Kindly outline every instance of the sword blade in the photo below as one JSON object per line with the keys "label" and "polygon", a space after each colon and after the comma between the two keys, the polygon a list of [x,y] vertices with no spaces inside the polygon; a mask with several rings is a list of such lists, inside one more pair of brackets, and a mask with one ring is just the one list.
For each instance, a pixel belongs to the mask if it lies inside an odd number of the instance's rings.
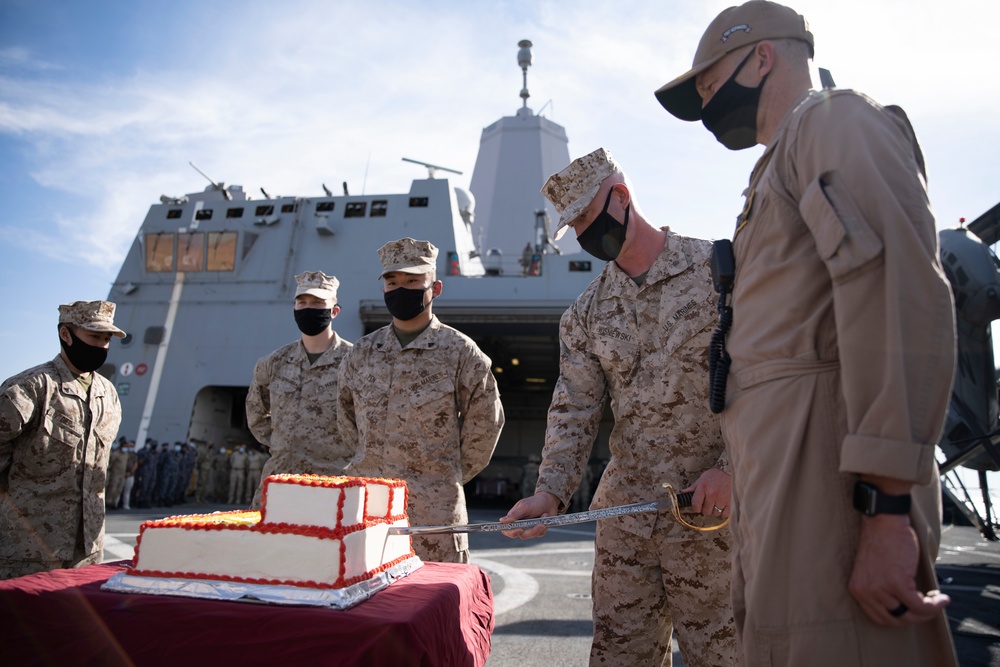
{"label": "sword blade", "polygon": [[[393,526],[388,529],[390,535],[421,535],[467,533],[487,533],[534,527],[540,525],[551,527],[589,522],[604,518],[672,509],[672,502],[669,498],[561,515],[518,520],[507,523],[494,522],[456,525],[430,526]],[[690,507],[693,492],[677,494],[678,503],[680,508]]]}

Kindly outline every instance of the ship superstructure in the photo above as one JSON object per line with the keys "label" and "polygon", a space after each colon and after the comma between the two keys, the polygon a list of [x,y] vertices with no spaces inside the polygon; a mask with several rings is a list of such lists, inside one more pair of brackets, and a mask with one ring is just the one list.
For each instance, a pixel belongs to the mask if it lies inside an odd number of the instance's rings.
{"label": "ship superstructure", "polygon": [[[457,174],[427,163],[428,177],[415,180],[404,194],[335,195],[323,185],[324,195],[250,199],[240,186],[212,182],[204,191],[177,198],[165,196],[149,210],[108,296],[118,305],[116,322],[131,335],[112,348],[104,372],[117,386],[123,407],[122,433],[141,445],[147,436],[160,441],[203,441],[227,447],[253,440],[246,427],[244,402],[256,360],[300,335],[291,316],[296,274],[317,269],[340,279],[337,333],[351,341],[390,322],[382,297],[377,250],[383,243],[406,236],[432,241],[440,250],[437,272],[445,287],[433,310],[442,321],[469,334],[492,359],[508,419],[489,475],[502,479],[505,461],[515,467],[541,448],[546,411],[558,372],[558,321],[563,312],[603,267],[569,238],[563,250],[548,235],[549,212],[539,190],[546,176],[570,163],[564,128],[523,108],[512,118],[504,118],[484,130],[474,181],[477,197],[452,181]],[[476,201],[492,202],[495,190],[503,192],[477,224]],[[518,204],[499,208],[500,199]]]}

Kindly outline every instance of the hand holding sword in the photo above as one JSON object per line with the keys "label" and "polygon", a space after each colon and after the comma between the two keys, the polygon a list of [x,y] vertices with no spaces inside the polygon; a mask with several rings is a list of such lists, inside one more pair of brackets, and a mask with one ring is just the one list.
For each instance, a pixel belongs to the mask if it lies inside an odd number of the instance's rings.
{"label": "hand holding sword", "polygon": [[[716,518],[723,522],[716,527],[721,527],[728,523],[731,488],[731,476],[718,468],[711,468],[702,473],[696,482],[677,495],[677,518],[690,527],[694,527],[680,519],[679,512],[681,508],[691,507],[702,514]],[[518,501],[499,522],[506,523],[537,517],[553,517],[558,515],[559,501],[554,494],[544,491],[540,491],[534,495]],[[501,531],[508,537],[526,540],[544,536],[547,532],[548,526],[541,524],[525,528],[517,528]],[[664,500],[661,507],[649,509],[673,509]],[[671,485],[664,483],[662,487],[669,490]]]}

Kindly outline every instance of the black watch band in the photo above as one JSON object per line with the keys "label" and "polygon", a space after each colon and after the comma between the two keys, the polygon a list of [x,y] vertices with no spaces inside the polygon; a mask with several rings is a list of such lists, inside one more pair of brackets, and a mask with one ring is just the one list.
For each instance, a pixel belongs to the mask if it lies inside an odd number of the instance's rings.
{"label": "black watch band", "polygon": [[910,513],[911,503],[911,494],[899,495],[889,495],[881,492],[875,487],[859,480],[854,487],[853,502],[854,508],[867,516],[873,516],[879,514],[890,514],[903,515]]}

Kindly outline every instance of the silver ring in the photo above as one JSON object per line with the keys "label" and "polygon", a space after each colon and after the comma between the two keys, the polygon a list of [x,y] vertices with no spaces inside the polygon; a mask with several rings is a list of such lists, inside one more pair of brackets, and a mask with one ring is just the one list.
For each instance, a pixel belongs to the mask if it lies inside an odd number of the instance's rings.
{"label": "silver ring", "polygon": [[716,505],[713,506],[715,512],[717,512],[722,513],[724,510]]}

